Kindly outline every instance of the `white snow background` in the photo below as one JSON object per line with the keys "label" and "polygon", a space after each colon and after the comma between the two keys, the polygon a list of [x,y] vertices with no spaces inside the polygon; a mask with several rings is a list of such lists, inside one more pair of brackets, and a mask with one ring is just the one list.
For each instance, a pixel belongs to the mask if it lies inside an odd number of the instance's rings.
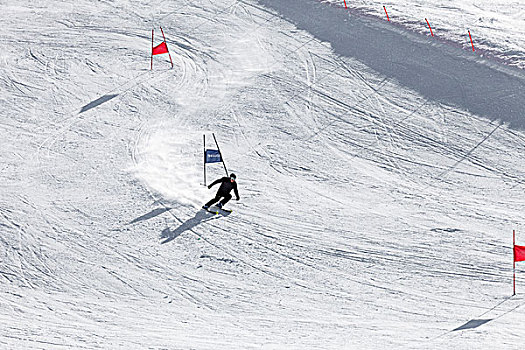
{"label": "white snow background", "polygon": [[[512,296],[512,230],[517,229],[518,243],[525,244],[524,211],[525,165],[523,105],[525,98],[523,2],[438,0],[413,3],[347,2],[351,10],[334,1],[294,0],[141,1],[137,0],[0,1],[0,148],[0,349],[495,349],[522,349],[525,336],[525,264],[517,264],[517,296]],[[234,213],[213,215],[198,208],[216,193],[202,185],[203,134],[207,134],[207,146],[213,148],[212,133],[216,135],[229,170],[236,172],[241,200],[227,204]],[[174,65],[172,70],[167,55],[154,56],[154,70],[150,71],[151,28],[155,28],[155,44],[162,42],[159,26],[163,27]],[[208,165],[208,183],[224,174],[221,164]],[[472,52],[463,40],[468,27],[481,51]],[[392,9],[390,24],[380,16],[383,4]],[[430,38],[423,18],[430,19],[437,38]]]}
{"label": "white snow background", "polygon": [[[430,30],[426,21],[428,20],[436,39],[444,39],[471,50],[471,44],[468,32],[470,31],[473,38],[475,49],[481,51],[480,55],[488,55],[518,67],[525,68],[525,2],[514,0],[466,0],[462,1],[446,0],[406,0],[402,1],[352,0],[346,0],[347,9],[356,14],[367,15],[386,20],[385,7],[393,25],[400,25],[408,29],[430,36]],[[323,0],[326,2],[337,6],[344,7],[344,0]]]}

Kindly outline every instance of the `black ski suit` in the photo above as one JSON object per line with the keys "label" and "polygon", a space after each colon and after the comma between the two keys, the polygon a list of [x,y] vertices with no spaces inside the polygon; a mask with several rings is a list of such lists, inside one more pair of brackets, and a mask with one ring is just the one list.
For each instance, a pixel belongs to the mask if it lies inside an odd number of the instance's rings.
{"label": "black ski suit", "polygon": [[206,206],[210,206],[221,200],[222,205],[224,205],[233,197],[230,193],[233,188],[236,197],[236,201],[240,199],[237,188],[237,184],[236,181],[231,181],[231,177],[224,177],[219,179],[218,179],[209,185],[208,188],[210,188],[216,184],[221,183],[221,185],[216,194],[215,198],[211,199],[210,201],[206,203]]}

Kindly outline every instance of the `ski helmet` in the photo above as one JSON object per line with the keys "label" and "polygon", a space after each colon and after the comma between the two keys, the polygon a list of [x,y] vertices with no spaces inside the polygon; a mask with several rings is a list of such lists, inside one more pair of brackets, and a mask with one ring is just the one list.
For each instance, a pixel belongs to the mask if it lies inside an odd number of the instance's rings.
{"label": "ski helmet", "polygon": [[236,179],[236,175],[233,173],[231,173],[230,176],[230,178],[235,179]]}

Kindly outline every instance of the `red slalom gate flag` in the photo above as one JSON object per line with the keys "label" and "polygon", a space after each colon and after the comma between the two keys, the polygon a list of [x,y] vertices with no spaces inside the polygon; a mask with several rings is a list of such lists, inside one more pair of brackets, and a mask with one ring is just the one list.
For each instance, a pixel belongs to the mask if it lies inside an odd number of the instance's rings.
{"label": "red slalom gate flag", "polygon": [[525,261],[525,246],[521,246],[515,245],[514,248],[514,261],[517,262],[521,261]]}
{"label": "red slalom gate flag", "polygon": [[162,42],[162,43],[152,48],[152,55],[164,54],[169,52],[167,46],[166,42]]}
{"label": "red slalom gate flag", "polygon": [[153,55],[166,54],[166,52],[169,56],[172,69],[173,67],[173,63],[170,52],[169,52],[166,41],[166,38],[163,31],[162,27],[160,27],[161,32],[163,37],[163,42],[157,46],[153,46],[154,40],[154,29],[152,29],[152,44],[151,65],[151,69],[153,69]]}

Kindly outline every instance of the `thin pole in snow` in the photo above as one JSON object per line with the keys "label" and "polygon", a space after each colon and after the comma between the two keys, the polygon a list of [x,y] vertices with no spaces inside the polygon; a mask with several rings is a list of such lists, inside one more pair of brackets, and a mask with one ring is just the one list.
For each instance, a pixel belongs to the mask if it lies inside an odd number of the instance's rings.
{"label": "thin pole in snow", "polygon": [[515,230],[513,230],[513,296],[516,295],[515,286]]}
{"label": "thin pole in snow", "polygon": [[473,42],[470,31],[468,30],[469,37],[471,42],[473,52],[474,51],[475,51],[474,47]]}
{"label": "thin pole in snow", "polygon": [[218,151],[226,173],[226,176],[229,176],[229,174],[226,167],[222,154],[219,147],[218,143],[214,134],[213,132],[212,134],[214,139],[217,146]]}
{"label": "thin pole in snow", "polygon": [[347,9],[347,7],[346,0],[344,0],[345,9]]}
{"label": "thin pole in snow", "polygon": [[[160,27],[163,37],[164,41],[166,44],[167,45],[165,36],[164,35],[162,27]],[[172,68],[173,68],[173,64],[170,52],[169,53],[169,49],[168,52]]]}
{"label": "thin pole in snow", "polygon": [[206,147],[205,134],[203,134],[203,139],[204,155],[203,164],[204,186],[206,186]]}
{"label": "thin pole in snow", "polygon": [[385,6],[383,6],[385,12],[387,17],[387,19],[390,23],[389,15],[388,14]]}
{"label": "thin pole in snow", "polygon": [[151,59],[151,68],[150,68],[152,71],[153,60],[153,56],[154,40],[154,29],[152,29],[152,44]]}
{"label": "thin pole in snow", "polygon": [[434,35],[432,31],[432,29],[429,23],[428,19],[425,18],[426,21],[430,30],[431,34],[431,36],[435,36]]}

